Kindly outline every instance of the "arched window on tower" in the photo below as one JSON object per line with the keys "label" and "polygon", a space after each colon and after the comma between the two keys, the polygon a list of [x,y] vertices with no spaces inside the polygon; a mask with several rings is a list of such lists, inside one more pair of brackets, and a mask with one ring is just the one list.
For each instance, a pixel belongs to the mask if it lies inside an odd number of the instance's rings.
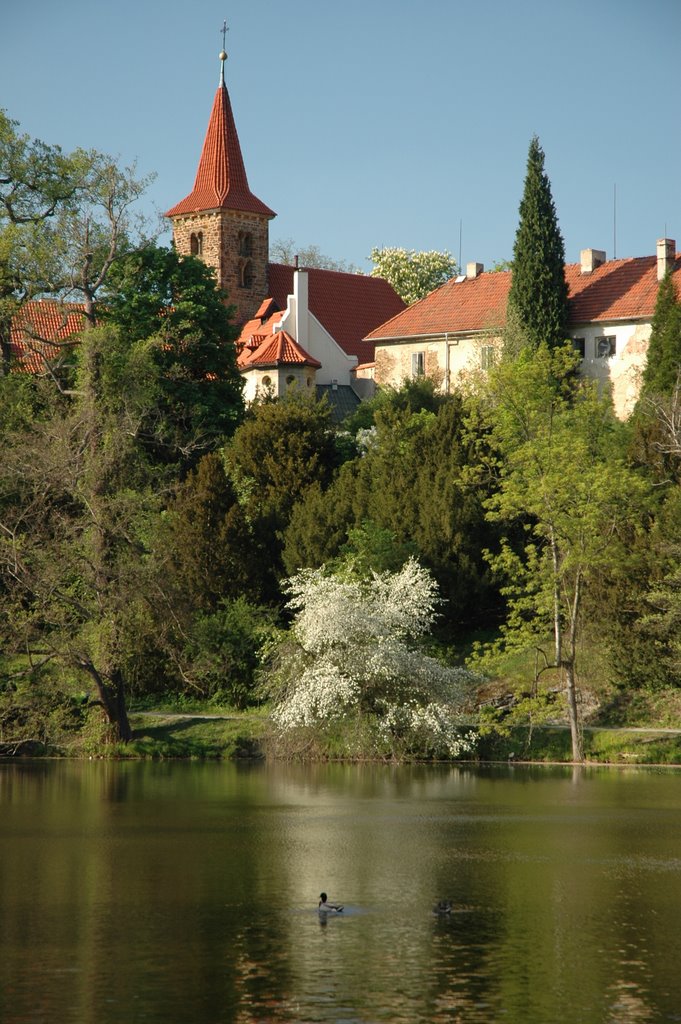
{"label": "arched window on tower", "polygon": [[244,259],[242,258],[239,263],[239,287],[248,289],[252,288],[254,279],[252,263],[250,259]]}
{"label": "arched window on tower", "polygon": [[191,233],[190,240],[190,251],[193,256],[201,256],[203,251],[203,236],[202,232]]}
{"label": "arched window on tower", "polygon": [[245,231],[239,231],[239,254],[241,257],[248,258],[252,256],[253,250],[253,242],[252,233]]}

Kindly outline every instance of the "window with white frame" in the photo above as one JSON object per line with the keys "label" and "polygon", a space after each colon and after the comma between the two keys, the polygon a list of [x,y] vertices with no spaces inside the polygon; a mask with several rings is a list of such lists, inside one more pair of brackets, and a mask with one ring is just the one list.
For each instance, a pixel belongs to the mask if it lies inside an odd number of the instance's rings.
{"label": "window with white frame", "polygon": [[413,352],[411,358],[411,367],[412,377],[424,376],[425,372],[425,351],[419,351],[417,352]]}
{"label": "window with white frame", "polygon": [[609,358],[615,356],[616,352],[616,336],[600,336],[595,338],[595,354],[596,358]]}

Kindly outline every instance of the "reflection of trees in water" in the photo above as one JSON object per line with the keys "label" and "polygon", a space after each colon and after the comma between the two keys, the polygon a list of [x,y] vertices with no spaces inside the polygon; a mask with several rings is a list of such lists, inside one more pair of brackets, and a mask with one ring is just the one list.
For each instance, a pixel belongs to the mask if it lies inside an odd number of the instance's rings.
{"label": "reflection of trees in water", "polygon": [[[0,1019],[46,1019],[103,1024],[124,1020],[218,1022],[378,1019],[421,1021],[522,1019],[525,1024],[644,1021],[673,1011],[679,986],[675,960],[668,952],[678,929],[676,910],[681,892],[678,850],[678,796],[664,777],[598,771],[573,779],[570,769],[476,769],[321,766],[150,765],[104,764],[4,766],[0,774]],[[320,927],[316,904],[321,888],[348,903],[348,912]],[[441,897],[455,904],[451,915],[433,916],[431,907]]]}

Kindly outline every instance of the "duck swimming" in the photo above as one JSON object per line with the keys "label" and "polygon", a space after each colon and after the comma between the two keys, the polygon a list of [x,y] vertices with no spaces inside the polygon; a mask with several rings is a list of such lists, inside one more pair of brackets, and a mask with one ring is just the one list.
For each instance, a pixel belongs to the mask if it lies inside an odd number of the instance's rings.
{"label": "duck swimming", "polygon": [[324,913],[339,913],[343,911],[343,905],[336,903],[329,903],[326,892],[321,892],[318,907],[319,912]]}
{"label": "duck swimming", "polygon": [[440,900],[434,905],[433,909],[433,913],[436,915],[450,914],[452,910],[452,903],[447,900]]}

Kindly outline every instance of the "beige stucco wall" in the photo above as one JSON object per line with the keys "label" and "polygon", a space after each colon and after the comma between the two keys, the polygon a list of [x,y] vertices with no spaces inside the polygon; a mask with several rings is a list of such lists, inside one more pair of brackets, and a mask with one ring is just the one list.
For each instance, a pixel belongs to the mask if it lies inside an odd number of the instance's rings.
{"label": "beige stucco wall", "polygon": [[[650,322],[637,324],[591,324],[572,329],[572,337],[585,339],[585,353],[581,365],[581,371],[584,375],[597,380],[602,386],[610,388],[616,415],[623,420],[632,413],[639,393],[642,373],[645,365],[651,328]],[[615,337],[615,356],[597,357],[595,340],[600,337]]]}
{"label": "beige stucco wall", "polygon": [[399,387],[404,380],[412,377],[412,355],[424,352],[425,375],[434,380],[443,391],[447,391],[480,370],[483,348],[498,347],[500,339],[483,334],[467,336],[452,336],[429,339],[422,339],[401,343],[377,344],[375,356],[375,378],[377,386],[390,386]]}
{"label": "beige stucco wall", "polygon": [[[412,354],[419,352],[425,353],[425,374],[435,380],[443,390],[453,389],[470,380],[484,369],[483,349],[493,347],[499,349],[501,342],[500,337],[488,334],[431,338],[377,344],[375,358],[375,379],[377,386],[400,386],[403,381],[412,377]],[[585,354],[580,371],[611,390],[616,415],[622,420],[631,414],[639,393],[641,377],[645,363],[651,327],[650,322],[637,324],[590,324],[574,328],[571,333],[574,338],[584,338]],[[615,355],[608,357],[597,357],[596,339],[602,337],[615,337]]]}
{"label": "beige stucco wall", "polygon": [[306,392],[310,391],[315,385],[315,372],[313,367],[303,366],[305,367],[287,367],[251,370],[243,374],[244,380],[244,398],[247,403],[252,402],[259,395],[270,393],[279,398],[292,388],[297,388]]}

